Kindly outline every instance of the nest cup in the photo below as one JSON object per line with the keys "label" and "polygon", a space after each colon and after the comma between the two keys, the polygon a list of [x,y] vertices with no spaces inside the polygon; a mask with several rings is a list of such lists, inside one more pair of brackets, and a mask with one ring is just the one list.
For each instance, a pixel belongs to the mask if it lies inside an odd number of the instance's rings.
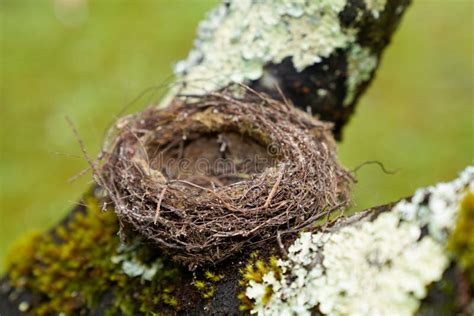
{"label": "nest cup", "polygon": [[330,124],[319,121],[288,104],[271,99],[265,95],[247,92],[240,99],[223,92],[200,97],[175,99],[171,106],[162,110],[151,108],[138,114],[121,119],[116,125],[116,133],[97,176],[99,184],[105,188],[115,205],[115,210],[121,223],[131,228],[166,251],[176,260],[193,267],[209,263],[217,263],[241,251],[243,247],[253,248],[266,241],[277,239],[277,232],[287,232],[314,228],[314,222],[347,201],[348,175],[337,163]]}

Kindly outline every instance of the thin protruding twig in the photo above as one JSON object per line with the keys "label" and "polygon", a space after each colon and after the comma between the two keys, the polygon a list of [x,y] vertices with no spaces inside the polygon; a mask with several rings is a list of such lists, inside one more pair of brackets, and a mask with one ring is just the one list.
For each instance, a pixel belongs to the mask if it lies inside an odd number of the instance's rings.
{"label": "thin protruding twig", "polygon": [[155,226],[158,219],[160,213],[161,205],[162,202],[166,191],[167,190],[167,186],[164,186],[164,187],[161,192],[159,198],[158,202],[154,219],[154,222]]}
{"label": "thin protruding twig", "polygon": [[396,174],[399,170],[400,169],[390,170],[386,169],[384,165],[380,162],[375,160],[370,160],[372,161],[366,161],[356,167],[349,172],[356,174],[355,173],[365,165],[374,164],[378,165],[385,174],[391,174],[389,175]]}
{"label": "thin protruding twig", "polygon": [[290,106],[291,106],[291,104],[287,97],[284,94],[279,84],[277,83],[274,84],[274,85],[276,89],[283,101],[285,105]]}
{"label": "thin protruding twig", "polygon": [[264,205],[264,208],[268,208],[271,202],[273,197],[276,192],[284,174],[285,164],[282,164],[282,166],[280,169],[280,171],[276,181]]}
{"label": "thin protruding twig", "polygon": [[84,169],[78,173],[71,177],[67,180],[68,183],[72,183],[78,179],[86,174],[87,174],[88,171],[91,170],[91,167],[88,167]]}
{"label": "thin protruding twig", "polygon": [[284,255],[285,256],[287,257],[288,255],[288,253],[286,249],[283,244],[281,237],[281,233],[278,229],[277,234],[277,240],[280,250]]}
{"label": "thin protruding twig", "polygon": [[89,164],[93,171],[96,172],[96,166],[94,162],[89,156],[86,149],[84,144],[72,120],[67,116],[65,116],[65,119],[70,126],[77,140],[84,157]]}

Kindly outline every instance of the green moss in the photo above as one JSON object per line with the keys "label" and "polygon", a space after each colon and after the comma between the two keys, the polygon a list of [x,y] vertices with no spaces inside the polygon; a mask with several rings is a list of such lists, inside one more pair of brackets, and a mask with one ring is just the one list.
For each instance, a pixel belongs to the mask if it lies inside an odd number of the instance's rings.
{"label": "green moss", "polygon": [[[245,290],[248,287],[250,282],[263,283],[263,277],[270,272],[273,272],[276,279],[280,280],[282,276],[281,270],[277,263],[277,259],[275,256],[271,256],[268,260],[259,259],[259,252],[252,252],[250,255],[246,266],[240,270],[241,277],[240,284]],[[252,309],[254,305],[253,301],[247,297],[247,296],[244,290],[243,292],[239,293],[237,297],[241,300],[240,310],[244,311],[248,311]],[[264,299],[265,303],[269,301],[274,290],[270,286],[265,289],[265,295]]]}
{"label": "green moss", "polygon": [[316,229],[321,229],[330,223],[332,223],[343,215],[345,215],[345,210],[344,208],[340,208],[329,212],[329,214],[318,219],[312,224],[312,227]]}
{"label": "green moss", "polygon": [[209,285],[207,289],[203,294],[202,292],[202,297],[205,299],[209,299],[213,297],[214,297],[215,293],[215,285]]}
{"label": "green moss", "polygon": [[204,280],[196,280],[191,284],[193,284],[200,294],[202,298],[207,299],[209,299],[213,297],[215,293],[216,288],[214,284],[210,282],[208,282]]}
{"label": "green moss", "polygon": [[474,192],[469,192],[463,198],[458,215],[456,226],[448,242],[448,249],[456,256],[461,267],[465,272],[471,286],[474,286],[474,211]]}
{"label": "green moss", "polygon": [[447,270],[440,281],[433,284],[429,287],[429,291],[425,299],[421,301],[421,304],[415,315],[423,316],[432,315],[453,315],[458,309],[457,293],[456,288],[456,278],[450,275],[454,270]]}
{"label": "green moss", "polygon": [[28,307],[29,311],[38,315],[58,314],[60,312],[67,314],[75,314],[95,307],[105,294],[114,294],[107,308],[107,313],[113,315],[119,312],[128,315],[138,312],[152,315],[154,310],[172,309],[179,304],[174,295],[174,285],[179,274],[177,268],[161,258],[151,258],[144,246],[134,249],[134,259],[143,267],[151,268],[156,260],[160,260],[159,270],[156,266],[155,272],[148,280],[138,276],[132,277],[126,274],[122,265],[113,262],[112,257],[120,255],[118,251],[120,242],[116,234],[119,228],[115,213],[109,209],[105,212],[100,210],[98,199],[88,195],[85,199],[85,212],[76,212],[67,224],[58,226],[51,234],[41,234],[35,233],[19,241],[12,250],[7,262],[9,282],[19,291],[25,290],[34,295]]}
{"label": "green moss", "polygon": [[204,274],[207,280],[214,282],[219,282],[224,277],[221,275],[219,275],[209,270],[206,270]]}
{"label": "green moss", "polygon": [[199,278],[193,281],[193,284],[200,294],[202,298],[207,299],[214,297],[216,289],[216,283],[217,283],[222,280],[224,276],[223,275],[219,275],[209,270],[205,270],[203,274],[203,278]]}

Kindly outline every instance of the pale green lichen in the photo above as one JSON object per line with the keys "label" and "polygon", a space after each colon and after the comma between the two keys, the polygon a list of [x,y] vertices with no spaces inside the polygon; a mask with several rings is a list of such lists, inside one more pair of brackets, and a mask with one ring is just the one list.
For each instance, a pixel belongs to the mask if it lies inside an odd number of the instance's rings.
{"label": "pale green lichen", "polygon": [[202,93],[216,90],[233,83],[241,83],[261,78],[264,66],[269,63],[279,63],[284,59],[290,56],[296,69],[300,71],[331,55],[336,49],[349,47],[355,40],[355,31],[342,28],[338,15],[345,7],[347,0],[302,0],[296,1],[282,0],[276,1],[264,0],[258,1],[241,0],[224,3],[215,9],[204,22],[200,24],[195,47],[186,60],[179,62],[174,70],[186,84],[181,93]]}
{"label": "pale green lichen", "polygon": [[133,246],[128,245],[120,244],[117,250],[117,255],[111,257],[112,263],[116,264],[120,264],[122,270],[127,276],[132,277],[139,277],[145,281],[151,281],[158,272],[164,267],[163,260],[160,258],[155,259],[151,264],[146,264],[141,261],[137,256],[137,254]]}
{"label": "pale green lichen", "polygon": [[[429,284],[441,279],[453,255],[446,248],[449,235],[453,233],[463,197],[474,192],[474,167],[469,167],[457,179],[450,183],[442,183],[432,187],[418,190],[412,200],[399,202],[390,212],[383,213],[374,220],[360,222],[331,232],[311,234],[303,233],[288,250],[288,258],[277,262],[284,274],[277,279],[272,270],[258,280],[248,283],[245,293],[247,298],[254,303],[252,313],[269,315],[309,315],[315,307],[324,315],[413,315],[420,306],[420,302],[426,295]],[[273,289],[269,295],[268,288]]]}
{"label": "pale green lichen", "polygon": [[268,261],[259,259],[259,252],[252,252],[245,267],[240,270],[240,273],[242,277],[239,283],[246,291],[239,293],[238,297],[241,302],[240,309],[242,311],[252,310],[254,304],[251,299],[254,297],[258,297],[263,305],[267,304],[273,292],[272,286],[268,284],[263,285],[262,283],[267,276],[270,275],[277,280],[280,280],[281,276],[281,269],[278,265],[278,261],[275,256],[271,256]]}
{"label": "pale green lichen", "polygon": [[[194,49],[190,53],[187,59],[176,64],[175,71],[182,85],[178,85],[161,104],[168,104],[171,96],[177,93],[186,94],[202,94],[218,90],[233,84],[247,83],[261,78],[263,87],[273,88],[277,81],[273,76],[264,70],[265,65],[281,63],[285,58],[291,58],[296,71],[301,71],[308,67],[321,62],[323,58],[328,57],[338,49],[348,50],[346,90],[346,96],[343,103],[346,107],[354,101],[357,89],[361,83],[369,80],[378,63],[378,58],[367,49],[356,44],[357,29],[342,27],[339,16],[347,4],[347,0],[280,0],[276,1],[266,0],[254,1],[250,0],[226,1],[210,13],[207,19],[200,24]],[[385,7],[385,0],[366,0],[366,8],[377,18]],[[354,8],[360,17],[362,11]],[[317,90],[318,95],[322,98],[321,91]]]}
{"label": "pale green lichen", "polygon": [[346,81],[346,96],[344,100],[344,106],[351,104],[354,100],[357,88],[361,83],[369,80],[373,71],[375,70],[378,64],[378,59],[368,48],[364,48],[357,44],[354,44],[351,48],[349,52],[347,64],[348,70],[348,77]]}
{"label": "pale green lichen", "polygon": [[[333,234],[317,234],[305,233],[290,247],[288,260],[279,262],[280,266],[285,274],[285,278],[278,282],[271,273],[264,277],[264,282],[251,284],[246,291],[247,296],[255,301],[254,311],[260,314],[287,315],[310,315],[312,308],[318,305],[321,313],[328,315],[380,315],[385,313],[395,315],[410,315],[417,309],[419,300],[426,295],[426,285],[440,278],[447,265],[448,260],[441,246],[427,236],[419,243],[421,231],[417,225],[406,223],[400,225],[400,219],[392,212],[380,216],[374,221],[355,226],[346,227]],[[273,295],[266,305],[263,301],[264,296],[259,294],[271,284],[273,290]],[[425,261],[429,265],[419,265]]]}
{"label": "pale green lichen", "polygon": [[365,4],[367,8],[372,14],[374,18],[379,18],[381,12],[384,11],[386,4],[387,0],[365,0]]}
{"label": "pale green lichen", "polygon": [[19,311],[24,313],[27,312],[30,307],[29,303],[24,301],[22,302],[18,305],[18,309]]}
{"label": "pale green lichen", "polygon": [[445,244],[449,236],[455,227],[460,205],[463,198],[467,192],[474,192],[474,165],[465,169],[461,174],[459,178],[449,183],[440,183],[435,186],[424,188],[417,190],[413,197],[410,201],[405,200],[400,202],[395,206],[393,211],[398,213],[403,220],[418,223],[419,225],[427,228],[431,236],[438,242]]}

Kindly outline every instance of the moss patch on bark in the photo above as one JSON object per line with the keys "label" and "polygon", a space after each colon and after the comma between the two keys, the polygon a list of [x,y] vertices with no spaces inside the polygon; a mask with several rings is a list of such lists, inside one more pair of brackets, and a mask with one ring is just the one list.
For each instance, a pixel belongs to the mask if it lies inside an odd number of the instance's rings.
{"label": "moss patch on bark", "polygon": [[[132,277],[128,275],[121,265],[114,262],[113,257],[119,255],[118,251],[120,242],[116,234],[119,228],[115,213],[110,210],[104,211],[100,210],[100,201],[92,195],[84,197],[85,207],[74,213],[66,224],[57,226],[50,234],[42,234],[34,233],[23,239],[12,249],[7,261],[8,271],[8,281],[14,289],[10,294],[10,300],[17,304],[20,311],[40,315],[47,315],[59,313],[72,314],[80,314],[97,307],[99,302],[103,302],[104,296],[112,294],[113,299],[109,299],[107,305],[102,309],[108,314],[122,313],[126,315],[137,313],[151,314],[157,310],[173,310],[178,304],[178,300],[174,295],[176,282],[180,274],[179,268],[163,260],[152,276],[148,280],[139,275]],[[151,267],[157,259],[145,248],[134,249],[134,259],[142,267]],[[21,293],[28,293],[27,298]]]}

